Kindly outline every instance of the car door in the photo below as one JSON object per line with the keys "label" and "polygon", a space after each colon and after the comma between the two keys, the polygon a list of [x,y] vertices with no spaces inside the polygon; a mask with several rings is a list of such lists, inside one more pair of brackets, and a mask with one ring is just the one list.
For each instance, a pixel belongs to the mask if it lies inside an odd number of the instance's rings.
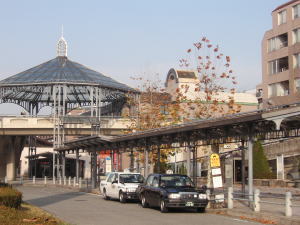
{"label": "car door", "polygon": [[155,206],[159,206],[160,204],[160,193],[159,180],[159,176],[155,176],[153,179],[151,187],[150,195],[151,201],[151,205]]}
{"label": "car door", "polygon": [[111,196],[114,198],[118,198],[119,196],[118,181],[119,183],[119,174],[117,173],[116,172],[112,180],[111,191]]}
{"label": "car door", "polygon": [[150,201],[151,201],[150,192],[151,187],[154,176],[155,175],[149,175],[143,188],[143,194],[145,197],[147,203],[151,204]]}
{"label": "car door", "polygon": [[112,184],[113,178],[115,175],[115,173],[110,173],[107,179],[106,186],[106,192],[107,196],[112,197],[111,195],[112,189],[111,191],[112,187]]}

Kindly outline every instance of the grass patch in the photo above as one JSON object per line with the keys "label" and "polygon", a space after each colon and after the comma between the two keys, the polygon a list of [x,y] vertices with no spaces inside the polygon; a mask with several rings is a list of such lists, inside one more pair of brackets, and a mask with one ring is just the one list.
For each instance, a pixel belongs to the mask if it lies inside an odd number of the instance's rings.
{"label": "grass patch", "polygon": [[8,207],[4,206],[0,206],[0,224],[3,225],[71,225],[69,224],[64,222],[54,217],[50,214],[37,207],[31,205],[26,203],[22,203],[20,208],[18,209]]}

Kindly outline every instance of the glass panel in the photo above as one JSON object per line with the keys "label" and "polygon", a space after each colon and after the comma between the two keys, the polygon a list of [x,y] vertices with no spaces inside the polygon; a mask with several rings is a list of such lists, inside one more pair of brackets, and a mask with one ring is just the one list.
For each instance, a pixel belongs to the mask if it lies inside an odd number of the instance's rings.
{"label": "glass panel", "polygon": [[297,92],[300,92],[300,78],[299,78],[295,80],[295,87]]}
{"label": "glass panel", "polygon": [[278,15],[278,23],[279,25],[282,24],[286,23],[286,10],[279,12]]}
{"label": "glass panel", "polygon": [[294,19],[298,18],[300,15],[300,4],[297,5],[293,7],[293,11]]}

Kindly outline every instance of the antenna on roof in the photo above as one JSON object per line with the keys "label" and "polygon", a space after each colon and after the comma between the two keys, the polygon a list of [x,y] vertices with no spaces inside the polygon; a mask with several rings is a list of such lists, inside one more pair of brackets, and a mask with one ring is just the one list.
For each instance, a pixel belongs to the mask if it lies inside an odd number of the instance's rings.
{"label": "antenna on roof", "polygon": [[62,24],[61,37],[58,42],[57,45],[57,56],[60,56],[67,57],[67,43],[63,36],[63,26]]}

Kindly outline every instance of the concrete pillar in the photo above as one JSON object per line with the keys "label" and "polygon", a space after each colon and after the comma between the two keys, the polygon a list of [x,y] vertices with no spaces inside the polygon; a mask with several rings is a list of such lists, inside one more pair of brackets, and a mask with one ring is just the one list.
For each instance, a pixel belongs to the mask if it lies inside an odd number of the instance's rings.
{"label": "concrete pillar", "polygon": [[260,210],[260,191],[259,189],[255,189],[254,194],[254,204],[253,208],[255,212],[259,212]]}
{"label": "concrete pillar", "polygon": [[228,197],[227,201],[228,209],[233,209],[233,187],[228,187]]}
{"label": "concrete pillar", "polygon": [[228,158],[225,158],[225,181],[226,187],[233,187],[233,156],[231,155],[230,154]]}
{"label": "concrete pillar", "polygon": [[[284,180],[284,155],[282,154],[280,156],[279,154],[276,158],[277,166],[277,180]],[[282,142],[281,144],[283,145]]]}
{"label": "concrete pillar", "polygon": [[292,196],[291,192],[286,192],[285,203],[285,216],[290,217],[292,216],[292,206],[291,208],[292,204],[291,202]]}
{"label": "concrete pillar", "polygon": [[16,163],[15,150],[14,150],[12,145],[10,142],[7,154],[7,160],[6,167],[7,179],[10,181],[12,181],[16,179]]}
{"label": "concrete pillar", "polygon": [[250,134],[248,142],[248,187],[249,201],[252,201],[253,199],[253,147],[254,141],[252,136]]}
{"label": "concrete pillar", "polygon": [[76,153],[76,180],[80,179],[79,178],[79,151],[77,148]]}

